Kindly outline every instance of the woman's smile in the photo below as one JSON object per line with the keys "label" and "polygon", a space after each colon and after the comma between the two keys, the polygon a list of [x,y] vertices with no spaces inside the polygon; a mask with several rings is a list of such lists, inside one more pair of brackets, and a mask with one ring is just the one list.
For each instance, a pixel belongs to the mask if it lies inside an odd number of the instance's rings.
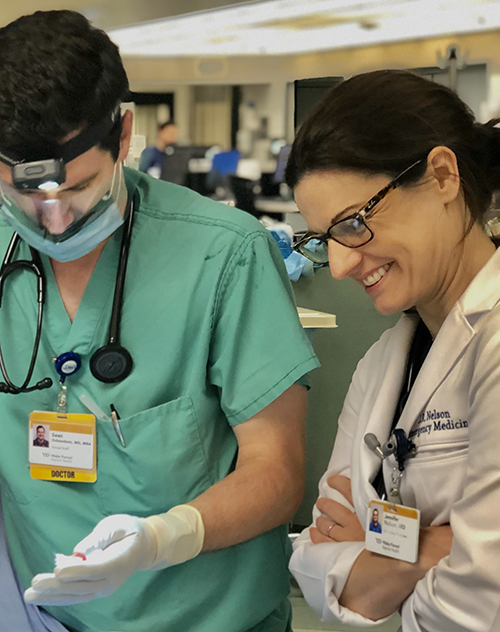
{"label": "woman's smile", "polygon": [[[331,274],[336,279],[351,278],[364,288],[380,313],[387,314],[403,311],[415,306],[421,313],[434,314],[427,320],[443,322],[449,310],[472,278],[461,265],[465,224],[458,188],[446,197],[437,177],[424,177],[418,186],[397,189],[376,205],[366,220],[374,238],[359,247],[350,247],[328,238],[328,257]],[[348,170],[344,171],[319,172],[306,175],[295,188],[296,201],[309,226],[326,231],[339,209],[369,199],[389,182],[386,175],[369,176]],[[440,154],[439,150],[433,152],[438,162],[443,153],[446,160],[446,150]]]}
{"label": "woman's smile", "polygon": [[378,286],[383,278],[389,270],[392,264],[386,264],[368,273],[365,277],[361,279],[362,284],[364,285],[367,291],[377,285]]}

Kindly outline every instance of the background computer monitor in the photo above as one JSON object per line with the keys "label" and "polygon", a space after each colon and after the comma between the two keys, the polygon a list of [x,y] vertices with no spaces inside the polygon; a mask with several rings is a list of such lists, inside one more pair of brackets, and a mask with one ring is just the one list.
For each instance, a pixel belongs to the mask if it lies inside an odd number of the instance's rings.
{"label": "background computer monitor", "polygon": [[282,183],[284,180],[284,175],[286,166],[291,149],[291,145],[285,145],[281,147],[279,154],[277,165],[273,178],[274,183]]}
{"label": "background computer monitor", "polygon": [[325,77],[296,80],[294,83],[294,98],[295,102],[294,113],[294,123],[296,132],[306,117],[319,103],[331,87],[335,86],[341,83],[345,79],[342,77],[329,76],[331,77]]}
{"label": "background computer monitor", "polygon": [[160,177],[161,180],[167,181],[175,184],[182,185],[186,184],[189,167],[188,168],[189,161],[192,157],[193,153],[191,147],[174,147],[167,148],[171,150],[167,152]]}

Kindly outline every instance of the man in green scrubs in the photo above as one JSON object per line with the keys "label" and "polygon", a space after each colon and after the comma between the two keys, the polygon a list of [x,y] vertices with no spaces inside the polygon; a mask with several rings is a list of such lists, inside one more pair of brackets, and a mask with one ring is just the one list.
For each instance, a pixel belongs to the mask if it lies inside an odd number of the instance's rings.
{"label": "man in green scrubs", "polygon": [[[46,285],[39,351],[29,386],[40,383],[37,390],[2,388],[0,414],[8,439],[0,447],[0,486],[7,539],[13,565],[30,603],[40,605],[71,632],[289,632],[287,524],[300,502],[303,482],[303,426],[306,404],[305,374],[318,364],[299,323],[283,262],[272,238],[251,216],[122,166],[130,146],[132,114],[116,115],[116,109],[127,93],[127,81],[116,47],[78,13],[38,12],[0,29],[0,188],[2,197],[0,249],[7,250],[14,229],[23,236],[12,259],[32,259],[32,245],[40,254]],[[33,479],[28,466],[29,418],[31,411],[56,411],[62,392],[69,415],[89,412],[82,401],[96,414],[97,479],[94,483]],[[31,360],[38,310],[35,277],[23,268],[4,283],[0,315],[0,341],[8,375],[14,384],[22,384]],[[100,382],[91,371],[91,356],[108,341],[122,237],[132,204],[134,217],[119,323],[120,343],[131,353],[132,371],[119,382]],[[81,367],[75,361],[61,389],[55,367],[65,353],[77,354]],[[112,405],[117,409],[121,434],[110,420]],[[79,557],[59,559],[54,571],[54,554],[70,556],[75,549]],[[43,161],[44,177],[38,179],[35,161]]]}

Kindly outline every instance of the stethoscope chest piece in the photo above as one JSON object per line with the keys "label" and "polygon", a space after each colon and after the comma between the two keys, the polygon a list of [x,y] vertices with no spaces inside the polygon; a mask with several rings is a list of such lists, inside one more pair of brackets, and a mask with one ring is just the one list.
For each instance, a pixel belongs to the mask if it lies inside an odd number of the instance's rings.
{"label": "stethoscope chest piece", "polygon": [[123,347],[117,344],[108,344],[98,349],[92,356],[90,360],[90,369],[93,376],[98,380],[104,383],[115,383],[124,380],[130,373],[133,367],[133,361],[129,352]]}
{"label": "stethoscope chest piece", "polygon": [[89,365],[92,375],[98,380],[104,383],[117,383],[128,377],[133,367],[132,357],[128,350],[121,346],[119,334],[119,316],[121,312],[123,296],[123,290],[127,265],[129,248],[131,239],[135,205],[132,200],[122,239],[119,266],[116,282],[109,332],[108,342],[94,352],[90,359]]}

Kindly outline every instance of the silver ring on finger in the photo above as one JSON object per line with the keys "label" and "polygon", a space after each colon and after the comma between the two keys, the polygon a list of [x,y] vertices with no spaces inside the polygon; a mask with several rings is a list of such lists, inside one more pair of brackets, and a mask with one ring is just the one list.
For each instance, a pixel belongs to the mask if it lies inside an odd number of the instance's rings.
{"label": "silver ring on finger", "polygon": [[327,531],[327,537],[330,537],[330,530],[335,526],[333,522],[332,523],[328,528]]}

